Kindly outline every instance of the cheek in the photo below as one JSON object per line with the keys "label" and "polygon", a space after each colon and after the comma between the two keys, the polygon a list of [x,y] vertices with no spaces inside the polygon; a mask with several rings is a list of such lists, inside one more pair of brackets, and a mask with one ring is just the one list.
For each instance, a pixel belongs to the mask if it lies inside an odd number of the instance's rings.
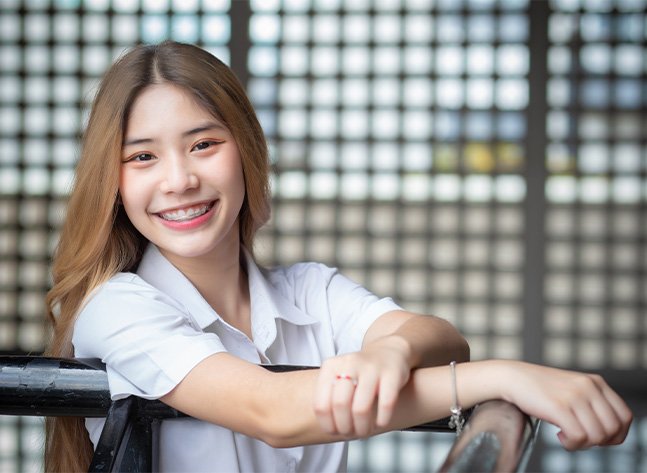
{"label": "cheek", "polygon": [[223,187],[228,188],[230,193],[238,198],[242,201],[245,194],[245,183],[243,170],[241,161],[237,153],[233,153],[228,158],[225,164],[225,169],[220,168],[220,173],[226,181],[222,183]]}
{"label": "cheek", "polygon": [[145,190],[145,186],[130,173],[122,170],[120,174],[119,187],[119,193],[121,200],[121,202],[127,214],[131,220],[136,216],[135,212],[145,205],[144,196]]}

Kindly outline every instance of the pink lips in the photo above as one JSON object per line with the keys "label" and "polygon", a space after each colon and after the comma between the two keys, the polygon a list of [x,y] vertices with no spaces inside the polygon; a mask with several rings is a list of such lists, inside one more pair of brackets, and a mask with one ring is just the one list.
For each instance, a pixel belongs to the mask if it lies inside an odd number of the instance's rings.
{"label": "pink lips", "polygon": [[181,221],[175,221],[167,220],[163,218],[158,214],[157,216],[163,225],[174,230],[191,230],[200,227],[213,217],[215,210],[217,206],[218,202],[216,201],[212,207],[205,213],[199,216],[192,219]]}

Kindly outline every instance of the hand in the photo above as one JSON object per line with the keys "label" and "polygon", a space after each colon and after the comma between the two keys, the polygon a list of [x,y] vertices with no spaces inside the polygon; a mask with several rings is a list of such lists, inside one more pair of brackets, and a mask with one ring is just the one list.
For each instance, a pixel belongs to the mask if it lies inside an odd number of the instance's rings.
{"label": "hand", "polygon": [[361,351],[328,359],[322,364],[316,385],[314,404],[315,413],[323,430],[332,434],[363,437],[370,435],[376,426],[385,427],[390,420],[400,391],[410,378],[408,344],[398,336],[385,336],[366,345]]}
{"label": "hand", "polygon": [[509,376],[499,379],[504,399],[515,404],[527,414],[543,419],[559,427],[558,439],[566,450],[572,450],[588,448],[594,446],[602,446],[620,444],[625,438],[632,420],[632,413],[624,402],[607,384],[600,376],[563,370],[519,362],[501,362],[507,364]]}

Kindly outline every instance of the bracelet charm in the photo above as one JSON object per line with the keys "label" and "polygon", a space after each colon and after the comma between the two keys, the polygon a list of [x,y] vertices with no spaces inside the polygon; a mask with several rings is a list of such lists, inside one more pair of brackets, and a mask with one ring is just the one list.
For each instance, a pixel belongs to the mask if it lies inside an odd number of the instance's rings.
{"label": "bracelet charm", "polygon": [[457,389],[456,372],[456,362],[452,361],[450,364],[450,368],[452,381],[452,391],[453,403],[450,409],[451,416],[448,425],[450,429],[455,429],[457,437],[462,431],[465,421],[465,420],[462,414],[462,409],[458,401]]}

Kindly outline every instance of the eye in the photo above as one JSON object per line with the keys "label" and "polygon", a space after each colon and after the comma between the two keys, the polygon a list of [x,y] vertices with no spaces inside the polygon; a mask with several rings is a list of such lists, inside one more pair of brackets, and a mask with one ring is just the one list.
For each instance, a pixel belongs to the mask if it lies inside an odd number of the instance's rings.
{"label": "eye", "polygon": [[149,153],[139,153],[129,157],[124,161],[127,162],[147,162],[151,161],[156,158],[151,154]]}
{"label": "eye", "polygon": [[202,141],[196,144],[192,149],[192,151],[201,151],[217,145],[221,143],[221,142],[216,141],[212,140],[205,140],[207,141]]}

